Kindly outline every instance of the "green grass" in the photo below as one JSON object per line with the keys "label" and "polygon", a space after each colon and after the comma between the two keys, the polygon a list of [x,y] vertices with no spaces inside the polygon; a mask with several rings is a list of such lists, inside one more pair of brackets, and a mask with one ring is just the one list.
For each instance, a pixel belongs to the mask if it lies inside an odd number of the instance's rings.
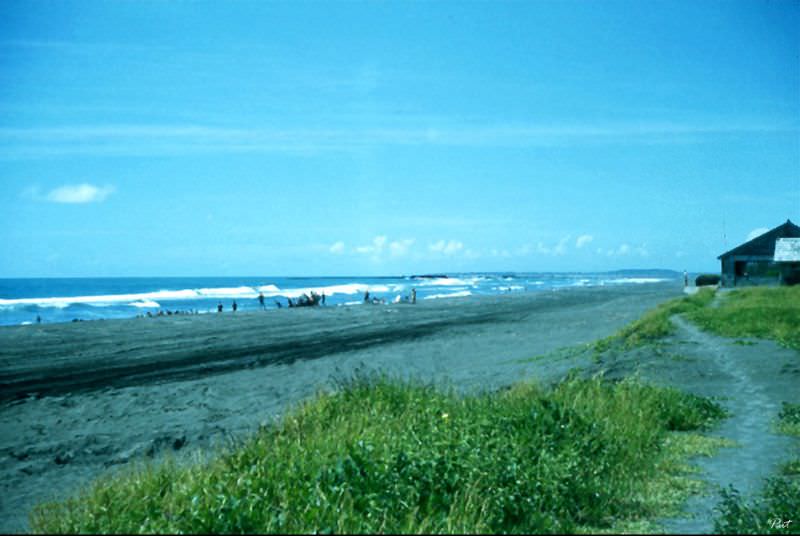
{"label": "green grass", "polygon": [[[673,314],[683,314],[702,329],[718,335],[734,338],[750,337],[774,340],[785,346],[800,350],[800,286],[787,287],[759,287],[740,289],[723,294],[718,307],[708,307],[715,295],[714,289],[702,289],[693,295],[674,299],[661,304],[616,333],[593,344],[595,353],[600,354],[615,346],[627,350],[653,343],[673,333],[675,329],[669,319]],[[733,343],[741,345],[753,345],[753,341],[738,340]]]}
{"label": "green grass", "polygon": [[779,412],[778,419],[778,428],[780,432],[791,436],[800,437],[800,404],[792,404],[787,402],[783,402],[781,411]]}
{"label": "green grass", "polygon": [[[766,479],[763,488],[758,496],[748,501],[741,497],[737,490],[731,487],[723,492],[723,499],[717,508],[719,515],[715,520],[715,532],[725,534],[800,534],[800,458],[795,458],[785,463],[780,467],[779,476]],[[791,404],[784,402],[778,417],[778,430],[785,434],[800,437],[800,404]],[[792,521],[786,525],[777,522]]]}
{"label": "green grass", "polygon": [[669,319],[672,315],[692,312],[703,309],[713,300],[715,293],[714,289],[702,289],[695,294],[674,299],[661,304],[646,313],[639,319],[626,326],[616,333],[596,342],[594,348],[596,353],[602,353],[616,345],[626,350],[652,343],[674,332],[674,327]]}
{"label": "green grass", "polygon": [[736,290],[723,295],[718,308],[699,308],[688,312],[687,317],[703,329],[716,334],[728,337],[751,337],[775,340],[785,346],[800,350],[800,285],[789,287],[756,287]]}
{"label": "green grass", "polygon": [[688,455],[709,455],[718,444],[696,433],[722,417],[724,411],[712,402],[671,389],[648,386],[632,378],[613,384],[598,379],[582,380],[574,376],[547,390],[525,382],[498,393],[464,396],[422,385],[379,378],[357,380],[334,394],[321,394],[286,415],[283,419],[207,461],[188,464],[165,463],[145,466],[99,480],[73,499],[37,506],[30,519],[35,532],[109,532],[113,533],[196,532],[399,532],[403,533],[502,532],[581,532],[655,529],[649,519],[674,513],[687,495],[701,488],[686,464]]}

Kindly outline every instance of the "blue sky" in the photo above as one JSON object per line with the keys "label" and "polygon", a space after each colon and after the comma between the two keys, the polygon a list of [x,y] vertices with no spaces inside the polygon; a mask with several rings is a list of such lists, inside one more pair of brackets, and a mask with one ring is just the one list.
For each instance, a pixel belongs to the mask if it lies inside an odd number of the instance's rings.
{"label": "blue sky", "polygon": [[208,275],[384,275],[447,271],[588,271],[627,268],[718,269],[716,256],[758,230],[800,219],[800,3],[795,1],[693,2],[165,2],[18,2],[0,2],[0,277]]}

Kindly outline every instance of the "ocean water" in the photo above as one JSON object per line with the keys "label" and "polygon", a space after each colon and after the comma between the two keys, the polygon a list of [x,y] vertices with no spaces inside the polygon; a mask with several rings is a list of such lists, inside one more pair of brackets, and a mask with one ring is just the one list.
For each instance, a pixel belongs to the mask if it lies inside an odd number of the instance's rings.
{"label": "ocean water", "polygon": [[365,292],[388,303],[408,299],[412,288],[416,289],[417,300],[449,299],[474,295],[488,295],[512,292],[538,292],[582,286],[637,285],[679,280],[680,273],[663,270],[637,270],[599,273],[491,273],[445,274],[433,276],[365,277],[211,277],[0,279],[0,325],[23,325],[35,323],[38,316],[43,323],[134,317],[142,315],[175,312],[204,314],[216,312],[218,304],[222,304],[225,312],[230,312],[234,299],[240,311],[261,309],[257,298],[263,292],[267,311],[277,311],[279,302],[285,309],[289,298],[294,300],[313,291],[325,295],[327,307],[362,305]]}

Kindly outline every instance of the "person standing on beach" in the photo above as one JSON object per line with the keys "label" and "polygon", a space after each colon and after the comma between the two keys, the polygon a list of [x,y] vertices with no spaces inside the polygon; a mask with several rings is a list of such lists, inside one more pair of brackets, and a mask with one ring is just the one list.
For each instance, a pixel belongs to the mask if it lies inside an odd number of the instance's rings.
{"label": "person standing on beach", "polygon": [[411,292],[411,303],[414,304],[416,303],[416,289],[412,287]]}
{"label": "person standing on beach", "polygon": [[221,302],[219,302],[217,307],[217,311],[218,313],[222,313],[223,311],[223,306]]}
{"label": "person standing on beach", "polygon": [[684,286],[685,288],[688,287],[688,273],[685,269],[684,271]]}
{"label": "person standing on beach", "polygon": [[233,300],[232,307],[232,309],[234,313],[236,312],[238,308],[237,304],[235,300]]}
{"label": "person standing on beach", "polygon": [[260,306],[263,309],[261,310],[265,310],[265,298],[262,291],[262,293],[259,294],[258,299]]}

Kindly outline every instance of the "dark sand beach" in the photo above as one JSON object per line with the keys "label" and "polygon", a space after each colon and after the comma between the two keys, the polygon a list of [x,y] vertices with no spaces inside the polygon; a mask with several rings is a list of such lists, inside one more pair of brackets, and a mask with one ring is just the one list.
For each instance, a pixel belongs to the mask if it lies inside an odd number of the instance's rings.
{"label": "dark sand beach", "polygon": [[[716,487],[732,484],[745,493],[754,491],[793,451],[792,439],[776,434],[771,425],[783,401],[800,403],[798,353],[765,340],[743,343],[707,334],[676,316],[677,332],[657,345],[606,354],[598,364],[584,345],[611,334],[663,300],[681,295],[681,284],[670,283],[591,288],[426,301],[417,304],[293,309],[237,314],[162,317],[0,328],[0,442],[1,462],[0,527],[4,532],[27,530],[27,514],[35,503],[65,497],[100,474],[125,468],[131,463],[174,454],[180,460],[245,436],[283,413],[288,407],[361,372],[378,372],[448,385],[463,391],[494,390],[527,378],[552,383],[577,366],[587,375],[601,372],[611,379],[637,374],[648,380],[720,399],[732,414],[714,433],[735,440],[738,446],[697,461],[706,480]],[[719,498],[715,493],[690,499],[687,518],[665,520],[664,528],[672,532],[707,532],[713,529],[713,508]]]}
{"label": "dark sand beach", "polygon": [[575,365],[588,365],[589,358],[525,360],[609,335],[653,306],[682,292],[677,282],[664,283],[425,301],[414,305],[393,305],[298,309],[238,314],[163,317],[0,328],[0,390],[4,399],[0,412],[1,491],[0,496],[0,531],[25,531],[28,511],[36,502],[64,497],[103,472],[118,469],[135,460],[157,458],[167,451],[183,456],[255,431],[259,424],[280,415],[288,406],[363,370],[444,383],[465,390],[499,388],[528,377],[553,382]]}

